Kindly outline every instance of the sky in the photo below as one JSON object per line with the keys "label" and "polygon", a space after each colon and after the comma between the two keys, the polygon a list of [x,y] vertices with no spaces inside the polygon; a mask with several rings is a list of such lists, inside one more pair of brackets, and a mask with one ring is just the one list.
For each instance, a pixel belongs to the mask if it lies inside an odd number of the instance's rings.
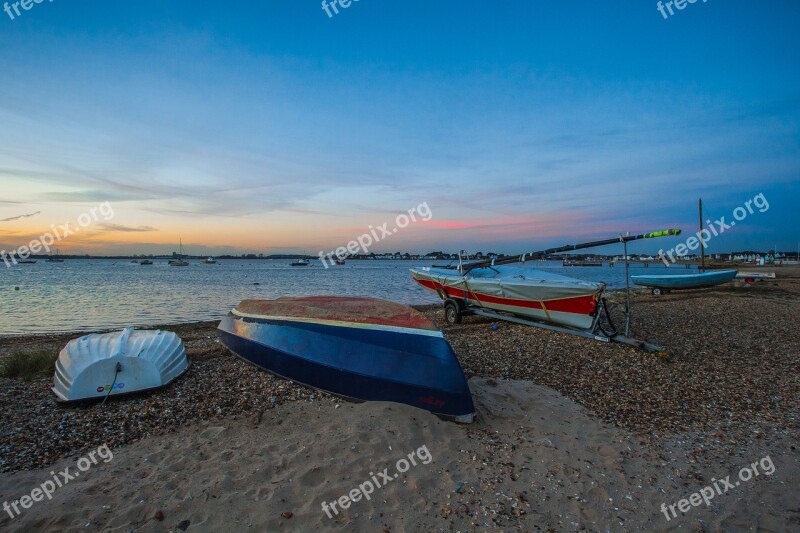
{"label": "sky", "polygon": [[[652,1],[419,1],[361,0],[328,15],[317,0],[243,2],[51,0],[0,14],[0,249],[12,250],[68,222],[81,229],[58,242],[61,253],[116,254],[171,253],[181,240],[187,253],[198,255],[236,253],[309,253],[332,250],[383,224],[394,227],[397,215],[424,204],[432,214],[384,237],[368,251],[425,253],[433,250],[513,253],[669,228],[684,229],[684,236],[633,245],[632,252],[653,253],[676,245],[698,229],[697,200],[702,196],[708,220],[717,220],[761,194],[769,203],[710,241],[709,252],[749,249],[797,250],[800,237],[796,215],[800,197],[800,3],[794,1],[700,0],[664,16]],[[100,204],[112,207],[113,217],[96,216]]]}

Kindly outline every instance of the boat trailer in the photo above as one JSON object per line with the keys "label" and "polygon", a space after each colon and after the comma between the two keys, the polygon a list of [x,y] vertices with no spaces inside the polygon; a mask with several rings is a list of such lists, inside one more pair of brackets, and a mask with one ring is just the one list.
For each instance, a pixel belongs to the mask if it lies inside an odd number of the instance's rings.
{"label": "boat trailer", "polygon": [[[459,324],[464,316],[477,315],[499,320],[520,324],[587,338],[606,343],[615,342],[643,349],[649,352],[661,355],[666,355],[666,347],[653,343],[633,338],[618,332],[609,315],[605,298],[602,299],[603,310],[597,311],[591,329],[585,330],[552,324],[519,317],[512,314],[500,312],[468,304],[463,300],[451,297],[445,298],[440,292],[440,296],[444,300],[445,320],[451,324]],[[612,331],[608,332],[603,329],[600,323],[603,311],[605,312]]]}

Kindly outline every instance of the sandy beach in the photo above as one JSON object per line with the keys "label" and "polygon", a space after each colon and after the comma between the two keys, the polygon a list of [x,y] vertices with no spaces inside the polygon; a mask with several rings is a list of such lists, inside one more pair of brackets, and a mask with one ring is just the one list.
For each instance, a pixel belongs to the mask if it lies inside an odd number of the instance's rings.
{"label": "sandy beach", "polygon": [[[77,460],[106,445],[114,457],[98,462],[13,518],[3,511],[0,526],[11,531],[312,531],[791,531],[800,528],[800,457],[797,450],[800,395],[800,335],[795,328],[800,309],[800,267],[782,267],[776,280],[654,297],[640,292],[634,297],[633,335],[663,344],[669,354],[663,357],[628,347],[474,317],[457,326],[446,325],[438,305],[422,309],[446,333],[468,377],[479,416],[472,425],[458,425],[406,406],[382,403],[353,404],[274,377],[235,358],[217,341],[214,322],[167,327],[183,337],[192,366],[186,376],[162,391],[90,406],[58,406],[47,378],[26,382],[0,378],[0,503],[18,500],[63,471],[78,472]],[[78,334],[0,338],[0,358],[20,349],[59,348]],[[372,486],[369,501],[362,497],[330,506],[369,481]],[[706,489],[707,502],[680,507],[680,501]]]}

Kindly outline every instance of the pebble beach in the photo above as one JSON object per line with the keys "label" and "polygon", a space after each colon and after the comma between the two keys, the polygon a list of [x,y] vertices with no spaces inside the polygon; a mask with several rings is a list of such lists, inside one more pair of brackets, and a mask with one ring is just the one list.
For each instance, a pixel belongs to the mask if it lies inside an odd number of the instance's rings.
{"label": "pebble beach", "polygon": [[[191,364],[188,373],[164,390],[100,404],[61,406],[54,399],[51,379],[0,379],[0,501],[15,500],[46,479],[51,469],[70,464],[88,451],[106,443],[116,457],[13,519],[3,515],[0,525],[11,530],[214,531],[233,527],[252,530],[431,531],[722,531],[741,530],[788,531],[800,528],[800,457],[797,450],[800,395],[800,337],[795,326],[800,309],[800,267],[781,267],[775,280],[657,296],[637,291],[633,298],[632,336],[657,342],[667,349],[662,356],[637,349],[473,316],[458,325],[446,325],[439,305],[420,309],[444,331],[467,375],[480,416],[471,426],[444,422],[425,412],[393,404],[355,404],[279,379],[232,356],[217,340],[216,321],[165,327],[183,338]],[[371,501],[356,504],[329,519],[320,504],[346,493],[373,470],[425,444],[434,461],[413,467]],[[667,519],[662,509],[768,455],[775,467],[774,474],[758,476],[712,501]],[[0,358],[16,350],[59,349],[77,334],[0,338]],[[610,294],[615,321],[621,325],[624,293]]]}

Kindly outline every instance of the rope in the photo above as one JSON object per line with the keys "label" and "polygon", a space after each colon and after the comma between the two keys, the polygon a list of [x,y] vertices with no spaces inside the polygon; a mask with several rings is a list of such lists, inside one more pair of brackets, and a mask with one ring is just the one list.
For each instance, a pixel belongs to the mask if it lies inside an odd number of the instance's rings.
{"label": "rope", "polygon": [[602,326],[602,320],[598,320],[597,324],[600,331],[608,338],[612,339],[618,335],[619,333],[611,317],[609,310],[608,309],[607,300],[604,296],[601,300],[602,305],[601,314],[601,319],[604,312],[609,325],[611,326],[611,333],[607,332]]}
{"label": "rope", "polygon": [[102,406],[106,401],[110,395],[113,390],[115,384],[119,373],[122,371],[122,366],[120,362],[117,362],[116,367],[116,369],[114,379],[107,394],[104,398],[100,405]]}

